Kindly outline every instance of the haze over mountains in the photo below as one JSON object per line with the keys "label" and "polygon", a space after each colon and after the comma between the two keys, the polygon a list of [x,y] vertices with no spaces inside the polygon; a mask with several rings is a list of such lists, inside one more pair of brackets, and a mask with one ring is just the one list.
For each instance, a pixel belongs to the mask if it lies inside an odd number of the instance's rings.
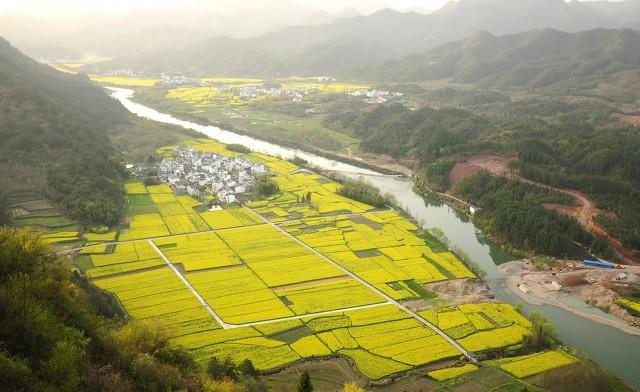
{"label": "haze over mountains", "polygon": [[[628,0],[620,3],[600,2],[565,2],[561,0],[463,0],[451,3],[431,14],[382,10],[370,15],[342,18],[329,23],[289,27],[250,38],[217,37],[197,40],[190,44],[186,42],[155,51],[141,51],[136,54],[124,54],[101,66],[102,71],[123,68],[155,72],[177,71],[198,74],[230,74],[268,76],[278,76],[294,74],[342,74],[347,71],[423,52],[448,42],[464,39],[480,31],[501,35],[548,28],[570,33],[598,28],[620,28],[640,25],[640,0]],[[260,61],[247,61],[247,59],[260,59]]]}
{"label": "haze over mountains", "polygon": [[[463,39],[478,31],[485,31],[498,35],[548,28],[569,32],[600,28],[640,27],[640,0],[583,2],[558,0],[467,0],[451,1],[439,10],[429,14],[419,8],[417,12],[403,12],[387,9],[364,16],[352,7],[330,12],[300,5],[288,0],[282,0],[255,7],[225,12],[216,8],[215,3],[197,2],[197,6],[172,9],[134,10],[124,15],[93,14],[53,20],[45,20],[9,15],[0,18],[0,34],[29,54],[37,57],[78,56],[84,51],[124,60],[113,64],[133,63],[144,69],[154,70],[150,63],[168,55],[174,56],[160,65],[182,70],[188,63],[191,69],[209,73],[225,73],[237,65],[233,58],[248,56],[267,58],[269,66],[237,70],[258,74],[300,71],[312,73],[343,68],[345,64],[360,66],[421,52],[447,42]],[[213,57],[221,52],[228,53],[228,60],[214,61]],[[372,2],[371,8],[383,6],[384,2]],[[47,36],[46,44],[40,39]]]}

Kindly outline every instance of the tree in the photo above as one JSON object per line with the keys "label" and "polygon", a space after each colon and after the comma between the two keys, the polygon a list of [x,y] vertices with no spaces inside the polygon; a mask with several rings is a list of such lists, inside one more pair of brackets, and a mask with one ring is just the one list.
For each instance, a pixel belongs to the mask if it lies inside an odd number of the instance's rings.
{"label": "tree", "polygon": [[279,187],[277,183],[272,179],[268,177],[260,177],[257,181],[256,191],[258,195],[263,196],[270,196],[275,194],[279,191]]}
{"label": "tree", "polygon": [[297,389],[298,392],[311,392],[313,391],[313,387],[309,373],[305,370],[301,375],[299,381]]}
{"label": "tree", "polygon": [[361,179],[356,180],[346,179],[343,182],[343,186],[339,189],[337,193],[342,196],[379,208],[384,206],[387,202],[384,196],[382,196],[377,188],[373,185]]}
{"label": "tree", "polygon": [[7,209],[7,205],[6,196],[3,192],[0,191],[0,225],[9,224],[10,221],[9,216]]}
{"label": "tree", "polygon": [[[191,391],[205,391],[204,386],[214,382],[196,364],[190,353],[184,348],[172,345],[165,328],[155,321],[131,321],[123,327],[116,327],[119,323],[97,316],[90,298],[74,280],[68,266],[53,256],[41,239],[28,231],[0,227],[0,371],[1,389],[24,391],[40,390],[53,391],[74,391],[87,389],[127,391],[166,391],[170,390]],[[234,389],[234,380],[238,378],[234,364],[228,359],[218,365],[222,370],[217,373],[231,386],[227,391],[239,391],[240,387]],[[258,382],[251,388],[247,379],[248,391],[261,392]],[[252,365],[244,364],[246,371],[251,372]]]}
{"label": "tree", "polygon": [[255,376],[259,373],[258,372],[250,359],[245,359],[238,367],[238,371],[242,374],[246,376]]}
{"label": "tree", "polygon": [[213,357],[209,362],[207,368],[207,373],[213,378],[217,380],[222,380],[227,379],[236,381],[238,378],[238,372],[235,365],[230,358],[226,358],[224,361],[220,361],[217,357]]}
{"label": "tree", "polygon": [[558,334],[553,325],[546,320],[542,314],[534,311],[528,316],[533,326],[531,334],[527,335],[523,338],[523,347],[525,351],[533,352],[552,348],[557,344],[557,340]]}

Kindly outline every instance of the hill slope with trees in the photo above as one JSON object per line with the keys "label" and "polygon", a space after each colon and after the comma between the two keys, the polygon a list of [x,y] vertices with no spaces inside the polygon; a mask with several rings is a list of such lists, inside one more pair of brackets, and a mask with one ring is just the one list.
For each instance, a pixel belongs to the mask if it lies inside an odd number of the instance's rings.
{"label": "hill slope with trees", "polygon": [[600,29],[574,33],[567,33],[550,29],[545,29],[523,33],[501,36],[496,36],[487,32],[481,32],[461,41],[448,44],[371,70],[370,78],[393,81],[414,81],[448,79],[463,83],[477,83],[494,86],[511,86],[544,87],[567,81],[597,82],[605,77],[621,71],[640,68],[640,33],[627,29],[612,30]]}
{"label": "hill slope with trees", "polygon": [[129,121],[127,111],[106,94],[103,89],[93,84],[84,76],[64,74],[31,59],[21,53],[6,41],[0,39],[0,132],[0,165],[3,169],[0,178],[1,188],[6,192],[21,190],[34,190],[44,194],[53,201],[63,206],[72,217],[99,223],[113,224],[118,220],[123,204],[121,180],[121,167],[114,157],[116,153],[109,139],[109,132]]}

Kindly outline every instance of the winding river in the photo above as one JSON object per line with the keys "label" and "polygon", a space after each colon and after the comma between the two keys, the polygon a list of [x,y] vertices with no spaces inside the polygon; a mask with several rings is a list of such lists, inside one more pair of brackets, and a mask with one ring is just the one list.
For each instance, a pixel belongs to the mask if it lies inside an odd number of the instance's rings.
{"label": "winding river", "polygon": [[[141,117],[194,130],[221,142],[229,144],[233,143],[243,145],[255,151],[286,158],[300,157],[314,165],[322,168],[341,172],[348,176],[362,176],[384,192],[392,194],[400,205],[418,222],[425,228],[439,227],[445,234],[453,246],[460,249],[468,255],[488,273],[486,279],[498,299],[512,304],[523,303],[520,299],[506,287],[503,276],[496,266],[511,258],[489,241],[484,239],[482,233],[466,217],[445,204],[426,199],[413,191],[413,183],[407,179],[381,175],[373,171],[322,157],[299,150],[284,147],[247,136],[234,133],[215,127],[182,120],[132,101],[134,90],[110,88],[113,97],[119,101],[131,112]],[[628,383],[636,387],[640,387],[640,337],[627,334],[618,329],[583,318],[556,306],[547,305],[539,306],[524,304],[527,311],[535,310],[541,313],[555,325],[563,342],[586,352],[590,358],[619,375]]]}

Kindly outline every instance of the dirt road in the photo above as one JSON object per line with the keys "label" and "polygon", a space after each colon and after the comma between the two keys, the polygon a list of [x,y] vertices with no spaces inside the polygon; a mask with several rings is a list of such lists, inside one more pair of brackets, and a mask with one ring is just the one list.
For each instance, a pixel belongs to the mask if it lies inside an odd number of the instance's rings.
{"label": "dirt road", "polygon": [[477,155],[469,158],[464,162],[456,164],[452,170],[449,177],[453,181],[459,181],[484,169],[495,175],[504,177],[566,194],[574,198],[576,206],[570,206],[547,203],[543,207],[555,210],[559,213],[574,217],[585,229],[593,233],[607,238],[615,251],[629,264],[640,264],[640,259],[629,249],[625,248],[619,240],[611,236],[592,219],[598,215],[614,215],[598,209],[593,201],[585,194],[576,190],[564,188],[557,188],[522,177],[509,168],[509,162],[517,158],[491,155]]}

